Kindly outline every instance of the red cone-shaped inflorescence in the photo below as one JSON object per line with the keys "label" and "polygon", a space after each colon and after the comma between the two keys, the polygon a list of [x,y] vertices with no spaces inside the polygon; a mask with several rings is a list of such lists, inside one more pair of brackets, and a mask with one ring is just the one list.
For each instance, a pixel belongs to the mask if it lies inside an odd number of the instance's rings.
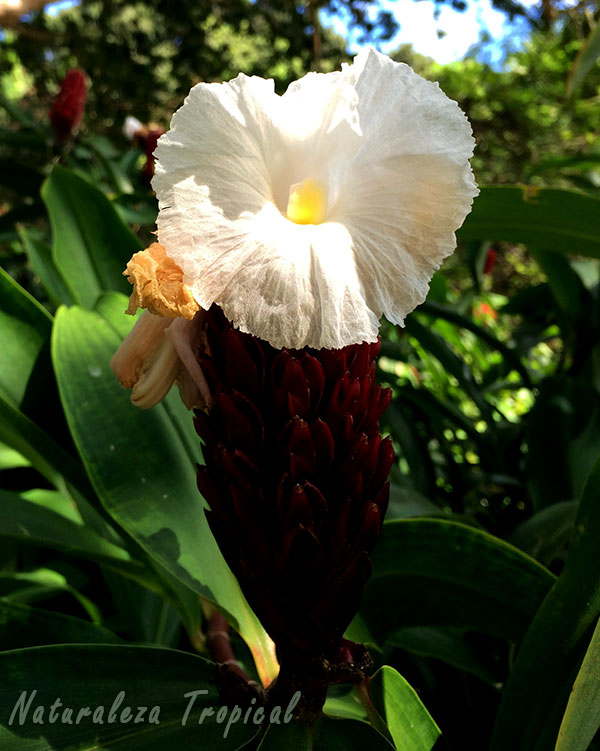
{"label": "red cone-shaped inflorescence", "polygon": [[198,485],[209,505],[208,519],[222,552],[239,581],[247,599],[276,644],[279,654],[315,657],[346,649],[341,637],[359,607],[362,590],[371,573],[370,552],[380,532],[389,497],[388,473],[394,456],[391,440],[380,436],[378,422],[392,394],[375,383],[375,363],[380,343],[353,345],[340,350],[278,350],[263,341],[234,329],[215,305],[206,316],[207,353],[198,355],[214,399],[210,412],[196,412],[196,429],[203,440],[204,466],[199,468]]}
{"label": "red cone-shaped inflorescence", "polygon": [[87,91],[85,73],[79,69],[70,69],[62,80],[59,92],[52,104],[50,111],[50,119],[58,144],[64,144],[67,140],[78,128],[82,119],[85,107]]}

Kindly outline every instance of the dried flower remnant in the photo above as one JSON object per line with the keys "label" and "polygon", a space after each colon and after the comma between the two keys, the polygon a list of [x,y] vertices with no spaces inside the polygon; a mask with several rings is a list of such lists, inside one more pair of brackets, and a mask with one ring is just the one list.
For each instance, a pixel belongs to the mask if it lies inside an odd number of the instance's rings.
{"label": "dried flower remnant", "polygon": [[84,113],[87,94],[87,88],[85,74],[79,69],[70,69],[61,82],[60,89],[51,106],[49,114],[52,127],[57,141],[60,145],[64,145],[77,131],[81,123]]}
{"label": "dried flower remnant", "polygon": [[134,288],[127,311],[132,316],[138,308],[144,308],[158,316],[170,318],[181,317],[191,319],[200,310],[183,281],[183,273],[180,267],[168,257],[163,246],[158,243],[154,243],[146,249],[135,254],[129,262],[124,273]]}
{"label": "dried flower remnant", "polygon": [[132,389],[131,401],[139,408],[150,408],[164,398],[173,384],[177,383],[182,399],[188,408],[209,406],[212,400],[203,374],[197,360],[197,353],[202,347],[202,315],[183,283],[181,269],[168,257],[160,244],[155,243],[145,250],[134,254],[124,273],[134,286],[127,312],[133,315],[139,306],[146,309],[111,361],[111,366],[123,386]]}

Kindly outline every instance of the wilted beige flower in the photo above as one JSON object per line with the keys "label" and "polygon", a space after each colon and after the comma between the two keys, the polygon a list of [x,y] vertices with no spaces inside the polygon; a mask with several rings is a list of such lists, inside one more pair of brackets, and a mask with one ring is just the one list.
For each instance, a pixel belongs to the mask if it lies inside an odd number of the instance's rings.
{"label": "wilted beige flower", "polygon": [[157,315],[169,318],[182,317],[191,320],[199,309],[189,290],[182,282],[183,274],[181,268],[167,255],[163,246],[158,243],[153,243],[148,248],[133,255],[126,268],[125,274],[134,287],[126,313],[134,315],[139,306]]}
{"label": "wilted beige flower", "polygon": [[164,398],[174,383],[178,385],[182,400],[189,409],[210,406],[212,398],[195,353],[202,347],[203,336],[201,311],[192,321],[182,317],[176,319],[159,316],[145,310],[111,360],[111,368],[123,386],[132,389],[131,400],[134,405],[143,409],[152,407]]}

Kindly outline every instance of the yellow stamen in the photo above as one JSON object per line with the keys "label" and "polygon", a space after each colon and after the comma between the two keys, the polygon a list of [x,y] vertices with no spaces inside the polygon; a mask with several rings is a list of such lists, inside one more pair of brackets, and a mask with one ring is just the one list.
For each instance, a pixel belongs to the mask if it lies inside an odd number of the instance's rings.
{"label": "yellow stamen", "polygon": [[309,178],[290,187],[286,217],[297,224],[319,224],[324,220],[327,214],[328,202],[327,187],[321,182]]}

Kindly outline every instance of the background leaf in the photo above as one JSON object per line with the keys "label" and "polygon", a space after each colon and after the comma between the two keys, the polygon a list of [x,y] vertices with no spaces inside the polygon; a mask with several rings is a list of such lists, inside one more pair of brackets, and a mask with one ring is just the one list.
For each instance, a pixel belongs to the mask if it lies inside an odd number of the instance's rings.
{"label": "background leaf", "polygon": [[[201,726],[197,723],[203,707],[213,707],[217,711],[222,704],[216,687],[217,669],[215,665],[199,657],[177,651],[138,646],[70,645],[17,650],[0,654],[0,672],[3,678],[0,688],[0,745],[13,751],[55,751],[100,748],[110,751],[162,751],[173,748],[212,748],[234,751],[254,732],[253,727],[239,722],[231,726],[227,739],[222,737],[226,724],[216,724],[214,716],[205,718]],[[74,707],[74,718],[81,707],[90,706],[92,713],[99,705],[104,707],[104,725],[94,724],[85,716],[79,724],[48,723],[48,709],[59,697],[63,707]],[[11,713],[22,691],[37,691],[32,705],[46,705],[44,726],[32,724],[32,711],[22,725],[8,723]],[[207,691],[196,699],[185,726],[181,722],[189,701],[184,694],[201,690]],[[125,695],[115,723],[107,722],[111,706],[121,690]],[[150,708],[159,706],[159,725],[148,724]],[[133,714],[128,723],[119,722],[124,706],[131,706]],[[133,723],[139,706],[146,706],[145,723]]]}
{"label": "background leaf", "polygon": [[114,633],[90,622],[59,613],[32,607],[0,598],[0,644],[3,651],[53,644],[82,643],[108,643],[120,641]]}
{"label": "background leaf", "polygon": [[371,751],[392,751],[393,747],[389,741],[367,723],[346,719],[335,719],[323,716],[310,729],[298,722],[293,722],[288,725],[271,725],[258,747],[258,751],[281,751],[285,749],[293,749],[299,751],[363,751],[367,748]]}
{"label": "background leaf", "polygon": [[56,166],[42,188],[42,196],[48,211],[52,228],[52,252],[53,260],[74,299],[83,306],[92,308],[102,291],[113,290],[130,293],[129,285],[123,274],[126,265],[133,254],[141,248],[140,242],[120,218],[110,202],[103,193],[78,176],[61,166]]}
{"label": "background leaf", "polygon": [[474,240],[507,241],[529,245],[563,253],[575,253],[600,259],[600,198],[570,190],[530,187],[495,186],[482,188],[479,196],[475,199],[472,211],[456,235],[463,240]]}
{"label": "background leaf", "polygon": [[52,319],[42,306],[15,282],[4,270],[0,268],[0,350],[2,354],[2,367],[0,371],[0,394],[14,406],[18,407],[24,399],[29,380],[49,338],[52,325]]}
{"label": "background leaf", "polygon": [[120,344],[120,339],[106,320],[97,313],[75,308],[59,310],[53,334],[53,358],[65,411],[76,443],[98,495],[108,511],[131,535],[141,547],[173,576],[197,593],[225,609],[253,652],[259,672],[265,680],[274,677],[276,669],[270,641],[243,597],[236,580],[224,561],[206,521],[203,501],[196,487],[194,457],[189,455],[189,447],[162,404],[145,411],[134,408],[129,402],[129,393],[120,386],[109,366],[110,359]]}
{"label": "background leaf", "polygon": [[414,690],[398,672],[389,666],[384,666],[378,670],[369,683],[369,692],[373,703],[386,723],[394,741],[397,751],[432,751],[441,733]]}
{"label": "background leaf", "polygon": [[567,96],[571,96],[575,88],[580,84],[591,69],[595,64],[600,54],[600,24],[597,20],[593,29],[592,29],[580,50],[574,62],[568,77],[566,90]]}
{"label": "background leaf", "polygon": [[53,510],[42,506],[15,494],[0,490],[0,537],[8,538],[60,550],[108,565],[134,578],[144,579],[144,570],[141,564],[132,560],[126,550],[101,537],[88,527],[74,522]]}
{"label": "background leaf", "polygon": [[452,521],[432,519],[407,519],[386,522],[380,539],[372,555],[374,573],[365,590],[361,612],[362,618],[380,644],[400,627],[417,626],[450,626],[477,630],[516,642],[521,640],[538,607],[554,582],[554,576],[534,560],[505,542],[482,531]]}
{"label": "background leaf", "polygon": [[554,745],[570,692],[590,641],[600,612],[600,557],[597,552],[600,535],[600,458],[592,469],[581,498],[569,548],[569,553],[565,567],[556,583],[545,599],[528,630],[502,697],[491,745],[492,751],[503,751],[509,747],[517,751],[544,751]]}
{"label": "background leaf", "polygon": [[560,728],[555,751],[586,751],[600,727],[600,620],[599,618],[581,667],[574,684]]}

